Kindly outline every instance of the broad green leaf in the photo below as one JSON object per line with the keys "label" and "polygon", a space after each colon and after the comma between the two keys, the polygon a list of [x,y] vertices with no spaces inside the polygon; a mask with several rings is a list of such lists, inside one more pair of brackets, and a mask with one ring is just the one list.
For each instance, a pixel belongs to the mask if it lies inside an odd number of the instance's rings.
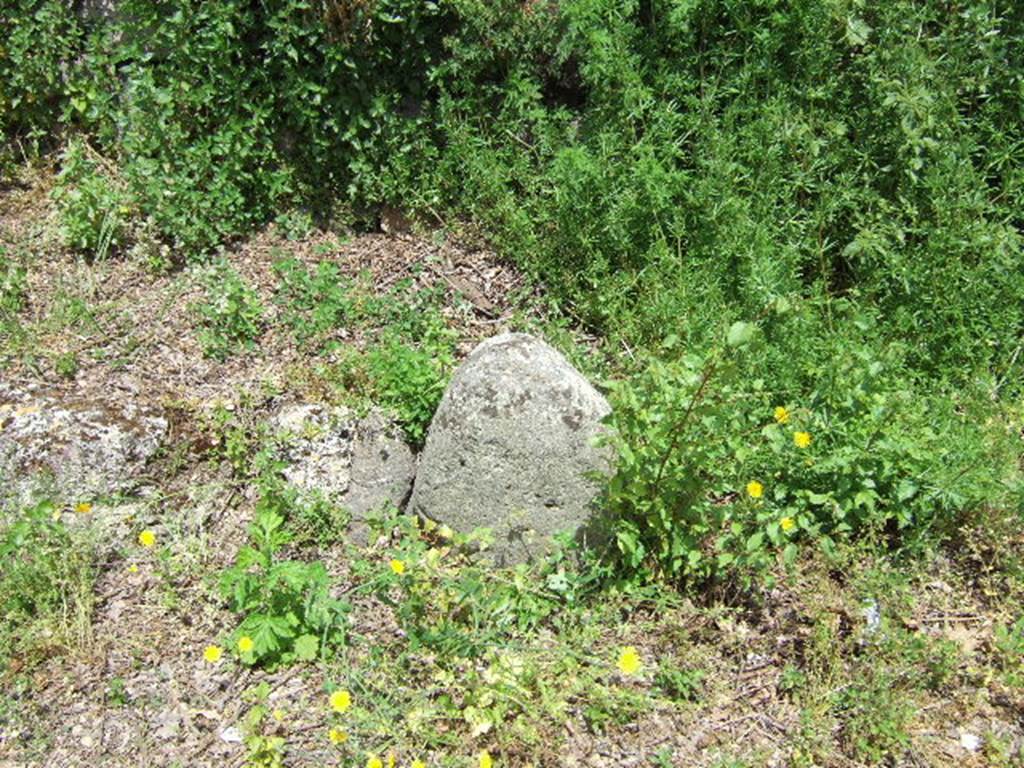
{"label": "broad green leaf", "polygon": [[731,347],[739,347],[745,345],[751,341],[754,335],[756,327],[750,323],[741,321],[737,321],[731,325],[727,337],[727,344]]}
{"label": "broad green leaf", "polygon": [[298,637],[295,641],[294,646],[294,650],[296,658],[302,661],[312,661],[316,658],[319,647],[319,640],[315,635],[305,634]]}

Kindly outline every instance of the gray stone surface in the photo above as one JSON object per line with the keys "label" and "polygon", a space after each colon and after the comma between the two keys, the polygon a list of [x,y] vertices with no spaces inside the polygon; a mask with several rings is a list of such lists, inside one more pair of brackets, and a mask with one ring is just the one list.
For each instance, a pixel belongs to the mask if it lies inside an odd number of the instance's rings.
{"label": "gray stone surface", "polygon": [[122,16],[120,6],[123,5],[116,0],[74,0],[73,7],[79,18],[86,22],[101,22],[120,21]]}
{"label": "gray stone surface", "polygon": [[357,541],[365,540],[365,526],[361,525],[367,516],[381,510],[385,505],[402,506],[409,494],[416,468],[415,456],[403,440],[399,429],[376,410],[360,419],[348,409],[311,404],[284,406],[271,421],[282,451],[282,456],[288,465],[284,471],[285,478],[302,492],[321,494],[351,513],[354,525],[351,532]]}
{"label": "gray stone surface", "polygon": [[594,446],[594,439],[603,428],[600,420],[611,411],[607,401],[563,356],[543,342],[526,334],[501,334],[480,344],[457,370],[431,424],[408,509],[466,533],[486,526],[496,537],[490,556],[501,565],[529,560],[546,550],[553,534],[567,531],[581,534],[591,516],[592,505],[599,488],[589,473],[611,471],[610,453]]}
{"label": "gray stone surface", "polygon": [[148,460],[158,449],[168,430],[168,423],[159,410],[120,393],[104,399],[80,397],[42,388],[16,388],[0,382],[0,482],[3,486],[0,502],[25,502],[38,490],[44,490],[61,503],[92,499],[131,489]]}

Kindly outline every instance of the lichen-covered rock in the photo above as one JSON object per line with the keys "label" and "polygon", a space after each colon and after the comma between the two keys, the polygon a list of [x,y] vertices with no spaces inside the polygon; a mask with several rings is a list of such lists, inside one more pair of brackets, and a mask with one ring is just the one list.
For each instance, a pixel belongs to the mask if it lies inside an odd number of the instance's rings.
{"label": "lichen-covered rock", "polygon": [[359,419],[350,410],[311,404],[285,406],[271,421],[287,467],[282,472],[286,479],[300,491],[319,494],[349,511],[354,522],[350,533],[358,542],[364,539],[365,527],[361,524],[368,516],[388,505],[402,507],[411,489],[416,465],[412,451],[401,438],[399,430],[379,412],[373,411]]}
{"label": "lichen-covered rock", "polygon": [[579,532],[591,517],[592,505],[599,488],[590,475],[611,470],[608,452],[593,445],[610,408],[606,400],[562,355],[538,339],[524,334],[501,334],[480,344],[457,370],[430,426],[409,509],[462,532],[489,527],[496,539],[490,554],[501,565],[527,560],[543,552],[556,532]]}
{"label": "lichen-covered rock", "polygon": [[43,388],[15,388],[0,382],[0,494],[0,503],[25,501],[42,489],[62,502],[106,496],[131,489],[147,462],[158,449],[168,430],[168,423],[159,409],[125,396],[103,399],[69,396]]}

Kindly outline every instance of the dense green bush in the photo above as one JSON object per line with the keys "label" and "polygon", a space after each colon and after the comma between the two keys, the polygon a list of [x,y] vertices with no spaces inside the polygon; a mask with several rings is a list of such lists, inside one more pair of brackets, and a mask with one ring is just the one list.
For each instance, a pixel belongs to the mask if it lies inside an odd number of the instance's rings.
{"label": "dense green bush", "polygon": [[[363,202],[394,193],[394,178],[411,179],[400,167],[428,123],[417,105],[425,97],[430,62],[440,51],[442,15],[434,3],[411,0],[328,2],[281,0],[256,4],[236,0],[220,3],[122,1],[113,17],[75,17],[62,1],[23,2],[0,18],[12,41],[0,73],[5,105],[0,115],[7,138],[12,141],[63,125],[89,132],[98,149],[117,163],[131,190],[138,210],[156,221],[165,238],[186,258],[201,256],[222,241],[270,218],[279,211],[300,203],[326,217],[336,203],[350,199]],[[34,35],[60,41],[34,51],[29,42]],[[44,99],[47,108],[21,112],[20,105]]]}
{"label": "dense green bush", "polygon": [[10,0],[0,7],[0,131],[3,135],[5,152],[18,148],[23,151],[52,146],[52,141],[45,141],[59,121],[66,106],[68,93],[64,78],[66,69],[81,50],[82,38],[81,27],[69,3],[40,0]]}
{"label": "dense green bush", "polygon": [[[868,537],[881,544],[915,545],[950,536],[968,513],[990,505],[1022,508],[1018,438],[994,418],[990,404],[950,393],[923,395],[900,363],[849,337],[815,370],[815,385],[795,399],[770,389],[763,333],[752,323],[734,323],[725,343],[703,356],[686,355],[668,362],[651,358],[642,374],[613,388],[612,444],[618,456],[617,470],[606,490],[605,507],[610,517],[614,560],[628,572],[692,582],[730,574],[753,580],[773,566],[778,555],[792,563],[802,542],[832,549],[837,541]],[[776,302],[770,312],[788,314],[789,302]],[[661,353],[672,352],[679,339],[669,339]]]}
{"label": "dense green bush", "polygon": [[[942,2],[832,3],[714,0],[580,0],[521,2],[374,0],[195,3],[124,0],[114,21],[75,17],[62,2],[21,0],[0,16],[8,42],[0,62],[5,137],[11,142],[66,126],[89,132],[96,148],[116,162],[131,192],[133,211],[151,218],[182,258],[194,257],[282,211],[306,208],[325,221],[337,210],[363,210],[382,202],[467,214],[539,275],[584,321],[610,336],[650,347],[672,326],[691,347],[710,344],[718,315],[749,316],[765,299],[790,293],[855,300],[878,309],[880,338],[902,341],[911,367],[932,374],[985,368],[1007,375],[1022,332],[1021,224],[1022,134],[1020,115],[1024,11],[1011,3],[979,2],[952,13]],[[783,357],[805,338],[777,344]]]}

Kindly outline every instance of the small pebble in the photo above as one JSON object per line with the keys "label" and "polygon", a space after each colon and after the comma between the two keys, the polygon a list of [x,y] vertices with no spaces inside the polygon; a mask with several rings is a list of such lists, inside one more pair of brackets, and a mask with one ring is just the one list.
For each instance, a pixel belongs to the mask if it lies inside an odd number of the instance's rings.
{"label": "small pebble", "polygon": [[965,732],[960,735],[960,744],[962,748],[970,752],[976,752],[981,746],[981,740],[976,734]]}

